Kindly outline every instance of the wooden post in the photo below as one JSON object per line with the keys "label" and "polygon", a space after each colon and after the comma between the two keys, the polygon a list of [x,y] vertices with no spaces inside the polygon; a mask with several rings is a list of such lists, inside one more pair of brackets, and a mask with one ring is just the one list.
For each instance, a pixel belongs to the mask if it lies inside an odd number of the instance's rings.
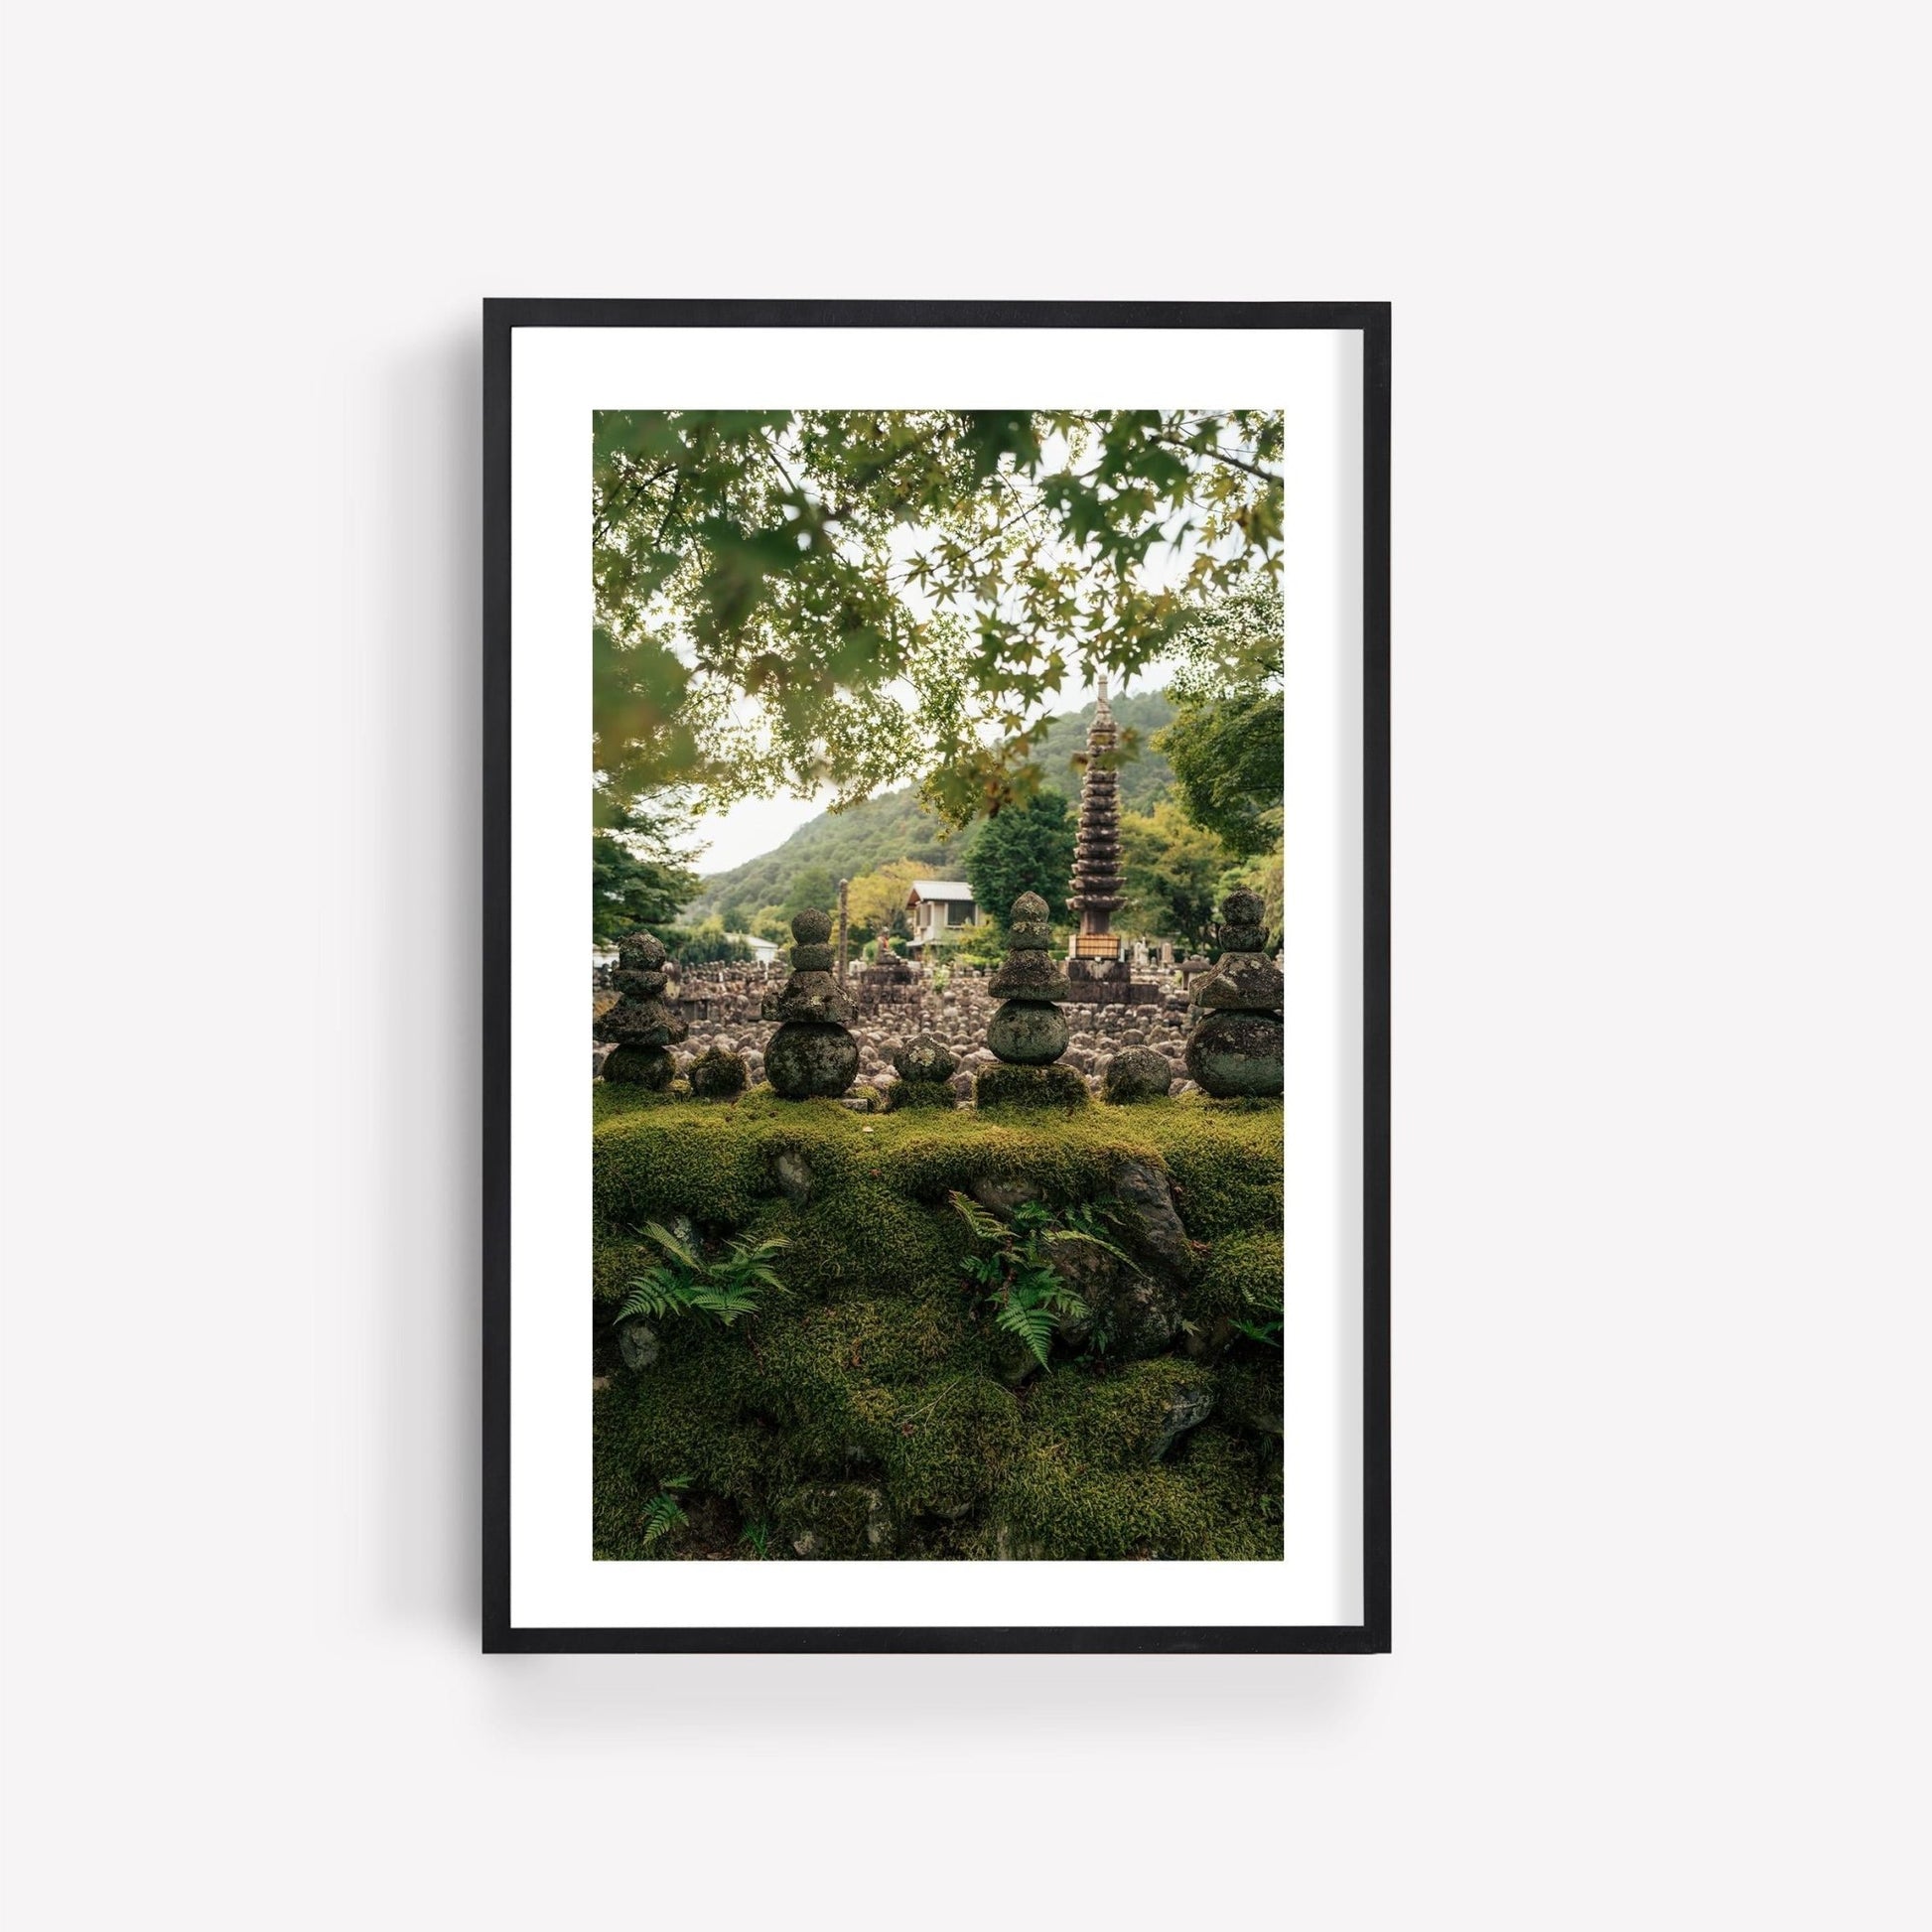
{"label": "wooden post", "polygon": [[847,976],[848,898],[849,880],[841,879],[838,886],[838,903],[835,966],[838,979],[842,984]]}

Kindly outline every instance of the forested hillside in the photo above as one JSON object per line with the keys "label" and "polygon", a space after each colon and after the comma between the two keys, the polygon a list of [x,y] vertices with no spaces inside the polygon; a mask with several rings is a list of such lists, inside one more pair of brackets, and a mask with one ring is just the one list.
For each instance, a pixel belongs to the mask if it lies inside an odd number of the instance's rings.
{"label": "forested hillside", "polygon": [[[702,878],[700,895],[680,915],[692,926],[717,912],[731,929],[742,929],[759,908],[784,904],[798,876],[816,869],[837,878],[857,878],[903,859],[931,866],[934,877],[965,877],[964,859],[978,826],[945,840],[937,819],[919,807],[916,788],[908,786],[874,798],[841,814],[822,814],[799,828],[779,847],[733,869]],[[1139,734],[1139,752],[1121,767],[1121,799],[1128,810],[1144,810],[1171,785],[1170,765],[1147,742],[1173,717],[1173,706],[1163,692],[1155,691],[1113,700],[1113,713],[1124,730]],[[1077,801],[1080,774],[1072,760],[1083,752],[1093,706],[1055,719],[1034,762],[1045,783]]]}

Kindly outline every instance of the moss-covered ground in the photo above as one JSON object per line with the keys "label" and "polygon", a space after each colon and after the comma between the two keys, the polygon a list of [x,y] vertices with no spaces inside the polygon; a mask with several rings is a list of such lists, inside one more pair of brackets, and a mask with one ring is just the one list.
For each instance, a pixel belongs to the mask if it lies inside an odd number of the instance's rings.
{"label": "moss-covered ground", "polygon": [[[1282,1112],[1279,1103],[1215,1102],[1196,1096],[1065,1113],[914,1110],[862,1116],[831,1101],[787,1103],[760,1091],[730,1104],[594,1085],[595,1554],[601,1558],[832,1557],[1114,1559],[1267,1559],[1281,1555],[1281,1353],[1229,1330],[1227,1316],[1279,1294],[1282,1265]],[[948,1193],[1031,1191],[1054,1209],[1109,1202],[1120,1172],[1135,1163],[1164,1175],[1197,1261],[1180,1292],[1185,1324],[1170,1352],[1130,1363],[1056,1346],[1049,1370],[1024,1375],[959,1263],[973,1242]],[[729,1238],[783,1236],[783,1296],[767,1294],[757,1316],[729,1327],[691,1311],[654,1321],[656,1358],[634,1371],[621,1360],[614,1316],[626,1285],[655,1258],[641,1228],[684,1216],[711,1250]],[[668,1477],[685,1477],[682,1525],[645,1546],[646,1509]]]}

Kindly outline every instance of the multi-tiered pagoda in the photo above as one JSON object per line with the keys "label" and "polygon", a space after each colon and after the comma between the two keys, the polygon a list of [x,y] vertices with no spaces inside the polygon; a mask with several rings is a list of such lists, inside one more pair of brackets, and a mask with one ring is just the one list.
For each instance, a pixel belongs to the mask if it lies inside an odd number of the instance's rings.
{"label": "multi-tiered pagoda", "polygon": [[1111,915],[1123,904],[1117,769],[1114,762],[1120,735],[1109,706],[1106,674],[1097,676],[1097,701],[1086,744],[1087,759],[1078,817],[1073,886],[1067,904],[1080,915],[1072,955],[1076,960],[1113,961],[1120,958],[1120,942],[1111,930]]}

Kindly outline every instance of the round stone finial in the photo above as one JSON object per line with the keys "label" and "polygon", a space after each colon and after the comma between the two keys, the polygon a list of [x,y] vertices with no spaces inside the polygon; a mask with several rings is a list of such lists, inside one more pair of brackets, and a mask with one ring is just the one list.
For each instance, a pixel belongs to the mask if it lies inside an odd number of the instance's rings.
{"label": "round stone finial", "polygon": [[1222,919],[1225,924],[1241,926],[1258,926],[1263,923],[1265,908],[1261,896],[1247,889],[1238,889],[1227,894],[1222,902]]}
{"label": "round stone finial", "polygon": [[666,958],[666,952],[660,941],[646,931],[626,935],[620,941],[619,952],[621,965],[627,971],[652,972],[661,968]]}
{"label": "round stone finial", "polygon": [[1046,921],[1049,916],[1049,909],[1046,901],[1038,895],[1032,892],[1025,892],[1016,898],[1011,908],[1010,919],[1014,923]]}
{"label": "round stone finial", "polygon": [[833,922],[828,914],[820,910],[808,908],[797,913],[790,922],[793,936],[798,943],[806,945],[823,944],[829,940]]}

